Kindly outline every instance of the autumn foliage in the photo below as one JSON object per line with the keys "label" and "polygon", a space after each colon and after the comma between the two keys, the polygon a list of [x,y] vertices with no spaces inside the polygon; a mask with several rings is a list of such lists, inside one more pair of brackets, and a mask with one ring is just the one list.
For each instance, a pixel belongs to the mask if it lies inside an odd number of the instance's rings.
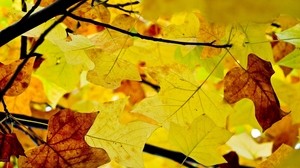
{"label": "autumn foliage", "polygon": [[135,168],[150,167],[208,167],[235,168],[244,166],[264,168],[271,167],[295,167],[299,166],[300,86],[300,30],[298,0],[283,1],[217,0],[212,1],[196,0],[60,0],[0,0],[0,94],[1,98],[0,115],[0,167],[77,167],[131,167]]}

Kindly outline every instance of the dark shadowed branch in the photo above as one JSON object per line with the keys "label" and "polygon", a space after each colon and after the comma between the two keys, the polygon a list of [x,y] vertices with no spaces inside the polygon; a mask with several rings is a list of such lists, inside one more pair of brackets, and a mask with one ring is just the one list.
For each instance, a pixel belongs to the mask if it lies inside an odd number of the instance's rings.
{"label": "dark shadowed branch", "polygon": [[20,20],[8,27],[0,31],[0,47],[4,45],[15,38],[32,29],[47,21],[55,16],[64,14],[66,10],[67,9],[78,2],[83,1],[87,1],[85,0],[58,0],[54,2],[54,3],[43,9],[26,17],[25,18]]}

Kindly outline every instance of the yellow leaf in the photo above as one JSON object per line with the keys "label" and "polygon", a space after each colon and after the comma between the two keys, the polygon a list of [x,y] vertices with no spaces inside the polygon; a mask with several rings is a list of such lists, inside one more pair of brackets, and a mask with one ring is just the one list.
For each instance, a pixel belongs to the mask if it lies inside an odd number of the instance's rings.
{"label": "yellow leaf", "polygon": [[196,82],[194,75],[188,69],[182,68],[178,70],[174,70],[176,66],[172,66],[173,69],[168,70],[166,69],[171,67],[161,68],[155,68],[158,75],[159,84],[161,88],[158,96],[144,99],[133,111],[140,112],[162,124],[168,124],[168,122],[172,121],[179,124],[185,125],[185,124],[189,125],[195,118],[203,114],[205,114],[211,118],[218,126],[225,126],[227,117],[233,110],[230,105],[223,101],[223,99],[217,91],[208,89],[204,84]]}
{"label": "yellow leaf", "polygon": [[272,153],[272,143],[270,142],[259,144],[255,141],[254,141],[252,137],[251,137],[246,133],[242,133],[237,135],[232,136],[230,140],[227,143],[232,149],[240,155],[248,159],[250,159],[254,160],[261,157],[266,157],[271,155]]}
{"label": "yellow leaf", "polygon": [[140,80],[140,76],[137,67],[129,62],[119,57],[120,56],[116,54],[106,53],[96,49],[94,50],[87,51],[91,59],[95,64],[95,68],[94,69],[89,71],[87,75],[87,79],[91,82],[95,84],[103,86],[109,88],[116,88],[120,85],[121,81],[126,79],[139,81]]}
{"label": "yellow leaf", "polygon": [[183,23],[179,25],[172,24],[163,29],[162,36],[165,38],[177,39],[181,39],[185,41],[195,41],[199,30],[200,24],[198,19],[195,14],[191,13],[188,13],[185,18]]}
{"label": "yellow leaf", "polygon": [[257,166],[257,168],[278,168],[278,167],[282,161],[288,157],[294,150],[294,149],[287,145],[283,144],[269,157],[269,158]]}
{"label": "yellow leaf", "polygon": [[119,120],[120,113],[123,111],[127,100],[125,99],[121,99],[114,102],[110,102],[105,104],[101,107],[100,112],[85,138],[87,143],[91,146],[96,147],[100,147],[106,150],[110,158],[118,163],[128,167],[143,167],[143,163],[142,154],[144,145],[146,141],[150,135],[157,127],[140,121],[136,121],[125,124],[121,124]]}
{"label": "yellow leaf", "polygon": [[171,142],[173,142],[176,146],[180,148],[180,151],[184,153],[187,157],[191,157],[200,163],[208,166],[227,162],[218,151],[217,148],[221,145],[225,143],[231,137],[231,133],[225,129],[220,127],[217,127],[213,121],[209,118],[204,115],[196,118],[193,122],[190,127],[186,128],[171,122],[169,138]]}

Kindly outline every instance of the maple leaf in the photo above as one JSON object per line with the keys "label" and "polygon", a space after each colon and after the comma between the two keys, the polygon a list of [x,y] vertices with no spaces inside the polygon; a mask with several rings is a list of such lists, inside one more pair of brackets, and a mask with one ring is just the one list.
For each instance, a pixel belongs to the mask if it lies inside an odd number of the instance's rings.
{"label": "maple leaf", "polygon": [[143,148],[146,141],[150,135],[157,127],[157,126],[146,123],[140,121],[136,121],[125,124],[120,123],[119,118],[120,113],[123,111],[126,103],[126,99],[121,99],[114,102],[110,102],[106,104],[100,109],[101,113],[97,117],[93,125],[87,134],[85,138],[87,143],[91,146],[103,148],[107,151],[110,158],[120,164],[130,167],[143,167],[143,163],[142,156]]}
{"label": "maple leaf", "polygon": [[0,161],[5,162],[9,162],[10,160],[10,156],[14,155],[15,156],[19,157],[21,155],[25,156],[24,150],[22,146],[17,138],[16,134],[15,133],[11,133],[7,134],[0,133]]}
{"label": "maple leaf", "polygon": [[268,128],[274,123],[281,119],[284,114],[284,112],[280,109],[280,105],[277,97],[273,89],[271,84],[270,79],[274,72],[272,68],[271,63],[265,61],[253,54],[249,54],[248,59],[248,69],[246,70],[239,67],[234,68],[229,71],[226,75],[224,79],[224,99],[230,103],[234,103],[238,101],[243,98],[247,98],[251,99],[254,103],[255,107],[255,115],[257,120],[264,130]]}
{"label": "maple leaf", "polygon": [[92,124],[98,113],[87,113],[83,114],[74,112],[68,109],[65,109],[60,111],[50,118],[47,139],[46,143],[39,146],[26,152],[27,157],[20,157],[19,162],[20,167],[77,167],[97,167],[108,162],[109,158],[104,150],[99,148],[95,148],[89,147],[87,143],[84,140],[84,136]]}
{"label": "maple leaf", "polygon": [[[30,58],[28,62],[26,63],[24,67],[21,71],[17,76],[12,85],[8,90],[5,95],[10,96],[16,96],[22,93],[28,86],[30,82],[32,70],[33,70],[33,65],[35,58]],[[18,66],[21,64],[22,60],[18,60],[8,65],[3,65],[5,64],[0,63],[0,90],[2,90],[7,84],[9,80],[10,80]]]}
{"label": "maple leaf", "polygon": [[170,126],[170,131],[169,135],[170,141],[180,148],[180,149],[184,154],[207,166],[227,162],[218,152],[216,148],[223,144],[231,137],[231,133],[225,129],[217,126],[215,124],[211,119],[204,115],[203,115],[196,118],[190,126],[189,128],[183,127],[172,122]]}

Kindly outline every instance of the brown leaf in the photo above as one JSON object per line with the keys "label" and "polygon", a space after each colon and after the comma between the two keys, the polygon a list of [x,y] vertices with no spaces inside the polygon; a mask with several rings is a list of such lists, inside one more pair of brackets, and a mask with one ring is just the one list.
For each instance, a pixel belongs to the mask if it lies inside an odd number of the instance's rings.
{"label": "brown leaf", "polygon": [[25,156],[23,147],[22,146],[14,133],[4,134],[0,133],[0,161],[5,162],[9,162],[10,160],[10,156],[15,155],[13,156],[19,157],[19,155],[21,155]]}
{"label": "brown leaf", "polygon": [[280,105],[277,97],[273,89],[271,84],[270,79],[274,72],[270,63],[261,59],[253,54],[249,54],[248,59],[248,70],[243,69],[239,67],[234,68],[229,71],[226,75],[224,79],[224,98],[230,103],[234,103],[238,101],[243,98],[247,98],[251,99],[254,103],[255,107],[255,115],[257,120],[264,130],[272,126],[272,124],[281,119],[284,114],[284,112],[280,109]]}
{"label": "brown leaf", "polygon": [[290,145],[288,146],[294,147],[298,141],[298,131],[300,127],[300,124],[293,124],[291,115],[288,115],[284,117],[279,121],[266,130],[266,134],[267,134],[271,137],[272,137],[274,144],[273,142],[273,147],[272,151],[278,150],[277,149],[283,144]]}
{"label": "brown leaf", "polygon": [[[10,96],[16,96],[22,93],[28,86],[31,78],[31,74],[33,69],[33,66],[35,58],[30,58],[28,62],[25,65],[20,73],[19,73],[12,86],[6,93],[5,95]],[[0,62],[0,89],[2,90],[7,84],[9,80],[10,80],[18,66],[20,65],[23,60],[18,60],[8,65],[1,64]]]}
{"label": "brown leaf", "polygon": [[[294,51],[295,47],[293,44],[282,41],[274,41],[276,42],[271,42],[273,52],[273,56],[276,63],[277,62],[284,58],[286,56],[293,51]],[[287,76],[292,70],[293,69],[285,66],[280,66],[280,67],[283,71],[285,76]],[[273,39],[276,40],[278,40],[276,36],[274,35],[273,34]]]}
{"label": "brown leaf", "polygon": [[238,168],[240,167],[239,162],[239,158],[236,152],[230,152],[222,156],[226,159],[227,163],[220,164],[219,167],[222,168]]}
{"label": "brown leaf", "polygon": [[20,167],[34,167],[38,168],[43,167],[43,168],[62,167],[86,167],[90,168],[97,167],[106,163],[110,160],[107,154],[103,149],[99,148],[95,148],[91,147],[85,142],[84,137],[96,118],[97,113],[77,113],[72,111],[68,109],[64,109],[57,113],[52,117],[50,118],[49,123],[47,141],[46,143],[26,152],[27,157],[20,157],[19,162]]}

